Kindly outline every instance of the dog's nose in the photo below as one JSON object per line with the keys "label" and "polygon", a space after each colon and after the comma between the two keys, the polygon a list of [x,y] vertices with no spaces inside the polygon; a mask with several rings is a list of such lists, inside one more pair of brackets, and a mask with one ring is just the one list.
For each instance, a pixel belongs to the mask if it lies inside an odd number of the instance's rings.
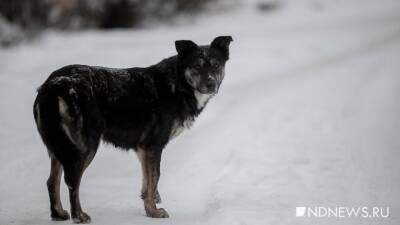
{"label": "dog's nose", "polygon": [[214,79],[210,76],[209,76],[207,80],[207,81],[206,85],[207,89],[212,90],[214,90],[216,86]]}
{"label": "dog's nose", "polygon": [[208,82],[210,83],[206,83],[208,84],[206,85],[208,89],[214,89],[215,85],[213,82]]}

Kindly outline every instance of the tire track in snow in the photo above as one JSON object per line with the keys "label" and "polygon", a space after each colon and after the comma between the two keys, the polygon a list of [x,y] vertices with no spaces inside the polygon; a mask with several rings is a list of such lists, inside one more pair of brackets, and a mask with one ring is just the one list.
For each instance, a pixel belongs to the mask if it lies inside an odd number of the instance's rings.
{"label": "tire track in snow", "polygon": [[226,88],[233,89],[238,89],[240,85],[242,89],[253,91],[257,88],[264,88],[272,83],[276,84],[276,82],[285,80],[291,78],[303,76],[309,76],[313,74],[309,73],[315,71],[322,69],[325,69],[330,66],[334,66],[342,63],[354,58],[373,52],[382,48],[389,47],[393,44],[399,43],[400,39],[400,28],[395,31],[389,34],[380,37],[368,42],[364,44],[351,49],[345,50],[338,53],[327,56],[319,60],[314,60],[311,62],[289,68],[288,70],[276,73],[275,74],[262,79],[256,79],[250,82],[235,86]]}
{"label": "tire track in snow", "polygon": [[241,32],[247,34],[240,36],[252,39],[254,37],[264,36],[268,37],[279,38],[283,36],[286,37],[291,37],[295,38],[300,35],[310,35],[314,33],[329,32],[340,32],[357,31],[363,29],[374,29],[377,27],[384,27],[400,25],[400,16],[397,14],[391,14],[383,16],[375,17],[351,18],[347,18],[342,20],[330,21],[329,20],[316,23],[305,23],[295,26],[289,25],[281,28],[269,27],[267,31],[263,30],[255,32],[248,32],[248,30],[242,31]]}

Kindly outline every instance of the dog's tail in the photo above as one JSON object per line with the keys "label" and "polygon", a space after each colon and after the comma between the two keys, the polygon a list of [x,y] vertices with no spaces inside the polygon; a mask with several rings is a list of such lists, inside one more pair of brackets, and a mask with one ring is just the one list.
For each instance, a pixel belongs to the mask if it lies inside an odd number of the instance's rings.
{"label": "dog's tail", "polygon": [[83,123],[82,115],[78,106],[76,105],[77,99],[76,93],[69,91],[66,86],[62,86],[53,84],[50,85],[45,83],[38,89],[38,93],[33,105],[33,112],[36,125],[42,140],[46,146],[50,157],[59,159],[60,161],[63,159],[69,158],[73,152],[84,148],[85,144],[84,135],[81,134]]}

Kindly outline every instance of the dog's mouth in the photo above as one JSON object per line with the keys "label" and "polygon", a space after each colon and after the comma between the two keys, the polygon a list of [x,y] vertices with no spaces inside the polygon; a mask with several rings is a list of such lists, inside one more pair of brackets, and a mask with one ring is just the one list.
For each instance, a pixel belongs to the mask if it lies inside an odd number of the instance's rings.
{"label": "dog's mouth", "polygon": [[218,86],[216,85],[212,86],[203,86],[197,89],[197,91],[203,94],[214,94],[218,92]]}

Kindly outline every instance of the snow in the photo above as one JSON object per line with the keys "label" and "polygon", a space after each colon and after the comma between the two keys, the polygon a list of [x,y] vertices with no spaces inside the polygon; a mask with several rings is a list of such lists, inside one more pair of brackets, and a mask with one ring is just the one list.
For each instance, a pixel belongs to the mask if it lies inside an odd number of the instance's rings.
{"label": "snow", "polygon": [[[93,224],[264,224],[400,224],[400,177],[399,168],[400,96],[400,2],[395,0],[369,1],[287,0],[278,2],[275,11],[264,12],[255,10],[256,1],[246,1],[233,11],[211,14],[177,26],[159,26],[139,30],[93,31],[66,33],[48,31],[40,40],[0,51],[0,224],[71,224],[72,221],[54,222],[49,219],[49,205],[45,183],[49,173],[50,161],[34,125],[32,107],[36,89],[52,71],[64,65],[76,63],[114,67],[147,66],[175,53],[174,41],[178,39],[192,39],[201,44],[209,43],[217,35],[231,35],[235,41],[231,44],[231,56],[226,68],[226,76],[218,95],[211,100],[193,127],[172,141],[164,151],[159,188],[163,201],[160,207],[166,208],[172,218],[166,219],[146,218],[140,196],[141,178],[140,165],[133,152],[127,153],[114,150],[112,146],[102,145],[91,165],[86,172],[81,187],[81,199],[84,210],[91,216]],[[386,219],[344,218],[295,218],[295,206],[371,206],[390,207],[390,217]],[[70,210],[66,187],[63,183],[62,197],[64,208]]]}

